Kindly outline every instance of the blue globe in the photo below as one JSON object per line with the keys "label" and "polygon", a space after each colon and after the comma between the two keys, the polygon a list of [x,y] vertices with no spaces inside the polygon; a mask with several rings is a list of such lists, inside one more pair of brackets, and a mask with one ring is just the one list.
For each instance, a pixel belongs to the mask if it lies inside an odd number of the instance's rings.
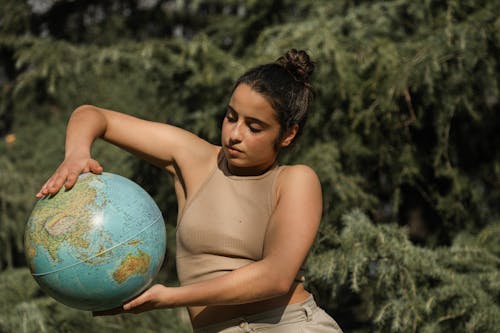
{"label": "blue globe", "polygon": [[26,226],[24,242],[27,261],[33,276],[43,290],[59,302],[78,309],[94,311],[110,309],[121,305],[147,288],[156,276],[163,262],[166,248],[166,234],[164,222],[161,212],[153,200],[139,185],[124,177],[110,173],[95,174],[85,173],[80,175],[72,190],[61,189],[56,195],[42,198],[36,204]]}

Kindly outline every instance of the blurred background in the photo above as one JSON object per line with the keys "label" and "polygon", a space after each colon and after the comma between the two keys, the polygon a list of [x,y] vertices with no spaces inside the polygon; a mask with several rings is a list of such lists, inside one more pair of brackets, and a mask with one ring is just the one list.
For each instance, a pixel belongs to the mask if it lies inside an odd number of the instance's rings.
{"label": "blurred background", "polygon": [[[89,313],[69,308],[44,295],[30,275],[23,252],[23,230],[35,202],[35,194],[64,158],[65,125],[71,112],[79,105],[92,104],[149,119],[181,126],[216,144],[219,140],[219,128],[234,81],[249,67],[274,60],[291,48],[305,49],[318,64],[313,80],[317,94],[307,128],[294,152],[282,157],[284,163],[307,163],[317,171],[323,185],[324,211],[320,233],[308,260],[307,286],[322,307],[335,318],[346,332],[497,332],[500,325],[500,123],[499,104],[500,4],[498,0],[413,1],[409,0],[318,0],[314,1],[170,0],[0,0],[0,332],[191,332],[184,309],[178,309],[94,319]],[[104,142],[96,142],[93,153],[107,171],[123,175],[142,185],[155,199],[165,216],[169,238],[167,258],[157,281],[177,285],[174,260],[176,207],[173,187],[167,174]]]}

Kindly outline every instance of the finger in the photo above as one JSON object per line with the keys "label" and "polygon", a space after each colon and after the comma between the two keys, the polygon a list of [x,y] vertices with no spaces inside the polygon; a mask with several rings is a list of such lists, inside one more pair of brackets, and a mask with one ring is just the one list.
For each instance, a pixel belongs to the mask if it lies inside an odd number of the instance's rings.
{"label": "finger", "polygon": [[47,189],[46,189],[48,181],[44,183],[36,195],[37,198],[42,198],[45,194],[46,196]]}
{"label": "finger", "polygon": [[129,311],[136,307],[137,307],[144,303],[136,299],[134,300],[129,302],[123,305],[123,308],[125,311]]}
{"label": "finger", "polygon": [[56,194],[62,186],[66,180],[67,176],[66,172],[62,172],[57,174],[56,175],[50,183],[49,183],[47,188],[49,192],[49,194]]}
{"label": "finger", "polygon": [[102,173],[103,169],[99,162],[93,159],[89,161],[89,165],[90,169],[91,172],[99,174]]}
{"label": "finger", "polygon": [[34,195],[38,198],[40,198],[44,197],[43,191],[43,187],[42,189],[40,189],[38,193],[35,194],[37,195]]}
{"label": "finger", "polygon": [[149,300],[149,294],[146,292],[145,292],[136,298],[128,302],[123,305],[123,309],[126,311],[129,311],[143,304]]}
{"label": "finger", "polygon": [[44,197],[46,194],[45,195],[43,190],[41,190],[35,195],[37,199],[38,197],[39,199]]}
{"label": "finger", "polygon": [[77,172],[69,172],[64,185],[67,191],[73,187],[77,180],[79,175]]}
{"label": "finger", "polygon": [[49,178],[42,187],[37,195],[39,198],[44,196],[49,195],[49,187],[52,182],[52,180],[53,176]]}

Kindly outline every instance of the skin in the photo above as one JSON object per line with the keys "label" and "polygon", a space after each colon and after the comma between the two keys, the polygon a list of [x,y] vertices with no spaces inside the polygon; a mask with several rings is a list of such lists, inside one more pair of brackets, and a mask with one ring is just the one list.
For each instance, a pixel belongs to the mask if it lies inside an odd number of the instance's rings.
{"label": "skin", "polygon": [[[239,84],[231,97],[222,127],[221,146],[213,145],[189,132],[170,125],[147,121],[109,110],[87,105],[77,108],[71,116],[67,126],[65,159],[38,192],[37,197],[55,194],[63,186],[71,188],[81,172],[101,173],[103,169],[90,155],[90,149],[95,139],[101,138],[133,153],[170,173],[174,180],[179,212],[183,210],[185,204],[199,189],[216,163],[218,153],[225,153],[229,169],[233,174],[242,176],[262,174],[275,164],[279,152],[274,147],[281,127],[273,109],[265,98],[245,84]],[[313,242],[319,226],[322,209],[321,187],[317,176],[312,169],[304,165],[287,166],[279,175],[276,185],[276,207],[271,217],[265,240],[263,258],[219,277],[186,286],[172,287],[156,284],[134,299],[119,308],[103,312],[94,313],[94,315],[109,315],[121,313],[139,313],[155,309],[187,306],[194,327],[204,326],[225,320],[303,301],[310,295],[301,284],[293,281]],[[286,147],[292,142],[299,127],[294,126],[280,143],[280,147]]]}

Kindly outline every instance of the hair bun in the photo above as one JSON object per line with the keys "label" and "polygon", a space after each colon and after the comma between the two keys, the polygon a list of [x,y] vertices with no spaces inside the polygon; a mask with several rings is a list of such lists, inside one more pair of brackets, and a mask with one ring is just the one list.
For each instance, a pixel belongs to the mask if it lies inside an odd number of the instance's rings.
{"label": "hair bun", "polygon": [[296,80],[303,82],[307,82],[309,78],[313,73],[315,68],[315,64],[310,58],[308,54],[303,50],[290,49],[286,54],[277,59],[277,63],[279,64],[292,74]]}

